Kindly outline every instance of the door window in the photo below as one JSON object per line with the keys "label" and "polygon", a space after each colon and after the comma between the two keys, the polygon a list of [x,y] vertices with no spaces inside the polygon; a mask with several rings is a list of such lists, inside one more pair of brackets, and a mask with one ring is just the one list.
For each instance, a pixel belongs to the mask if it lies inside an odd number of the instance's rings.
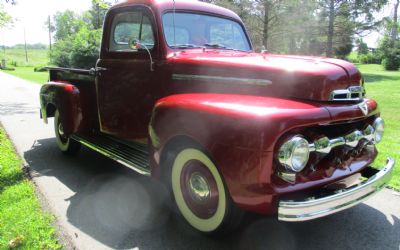
{"label": "door window", "polygon": [[133,12],[127,12],[118,14],[114,17],[112,25],[112,29],[109,46],[109,50],[112,52],[120,52],[127,51],[131,52],[136,50],[129,47],[129,42],[133,40],[138,40],[150,50],[154,47],[154,35],[152,27],[150,20],[148,16],[139,11]]}

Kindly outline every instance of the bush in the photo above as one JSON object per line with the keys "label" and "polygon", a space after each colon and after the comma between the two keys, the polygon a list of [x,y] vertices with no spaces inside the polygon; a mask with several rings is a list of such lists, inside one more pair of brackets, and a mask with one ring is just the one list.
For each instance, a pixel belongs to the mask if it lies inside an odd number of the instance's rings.
{"label": "bush", "polygon": [[382,54],[382,65],[384,66],[385,70],[398,70],[400,66],[400,45],[399,41],[395,41],[391,40],[388,36],[386,36],[380,41],[379,50]]}
{"label": "bush", "polygon": [[48,66],[46,65],[41,65],[39,66],[35,66],[34,68],[34,72],[44,72],[48,71],[46,67]]}
{"label": "bush", "polygon": [[358,57],[360,63],[367,64],[381,64],[382,59],[382,55],[380,53],[374,52],[370,52],[366,54],[360,54]]}
{"label": "bush", "polygon": [[13,67],[17,67],[18,66],[16,61],[12,60],[11,59],[10,65],[15,66]]}
{"label": "bush", "polygon": [[15,71],[15,68],[10,67],[6,67],[4,68],[0,68],[3,70],[11,71]]}
{"label": "bush", "polygon": [[71,67],[70,60],[70,55],[72,51],[72,43],[71,39],[66,39],[57,41],[54,45],[53,49],[50,56],[51,60],[50,59],[51,63],[60,67]]}
{"label": "bush", "polygon": [[384,66],[385,70],[398,70],[400,66],[400,61],[399,56],[395,55],[397,54],[393,54],[385,57],[382,61],[382,65]]}
{"label": "bush", "polygon": [[53,51],[51,55],[51,63],[61,67],[65,67],[82,68],[88,69],[95,66],[96,62],[99,57],[99,53],[101,33],[101,29],[95,30],[90,30],[86,27],[82,27],[77,33],[69,36],[63,40],[59,40],[55,43]]}

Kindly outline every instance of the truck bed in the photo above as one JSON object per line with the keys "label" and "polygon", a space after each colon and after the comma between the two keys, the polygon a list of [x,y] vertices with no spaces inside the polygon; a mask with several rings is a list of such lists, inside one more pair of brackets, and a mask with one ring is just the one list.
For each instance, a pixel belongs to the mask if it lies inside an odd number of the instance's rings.
{"label": "truck bed", "polygon": [[79,69],[73,68],[51,67],[48,68],[49,71],[50,81],[56,81],[69,82],[74,84],[85,83],[94,83],[95,81],[95,77],[92,70]]}

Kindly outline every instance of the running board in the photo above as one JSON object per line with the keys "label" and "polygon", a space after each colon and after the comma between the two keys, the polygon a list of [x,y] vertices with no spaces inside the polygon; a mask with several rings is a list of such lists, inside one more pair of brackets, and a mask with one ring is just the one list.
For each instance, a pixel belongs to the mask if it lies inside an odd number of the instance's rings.
{"label": "running board", "polygon": [[146,145],[138,143],[123,143],[111,137],[106,135],[86,136],[74,134],[71,138],[92,149],[100,153],[109,158],[114,160],[123,165],[143,175],[149,176],[151,172],[150,173],[149,160],[149,156],[148,151]]}

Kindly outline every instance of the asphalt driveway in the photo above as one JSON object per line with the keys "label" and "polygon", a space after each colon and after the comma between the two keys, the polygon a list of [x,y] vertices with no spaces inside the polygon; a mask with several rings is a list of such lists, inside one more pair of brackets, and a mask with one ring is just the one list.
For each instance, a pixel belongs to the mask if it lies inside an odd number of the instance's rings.
{"label": "asphalt driveway", "polygon": [[18,152],[28,165],[45,208],[51,211],[56,217],[59,234],[66,247],[72,249],[235,249],[400,249],[400,195],[387,188],[366,202],[355,207],[331,216],[313,221],[301,223],[282,223],[271,217],[248,215],[240,229],[228,237],[217,239],[204,236],[194,231],[162,205],[165,198],[164,189],[159,184],[128,169],[84,147],[76,157],[67,157],[59,152],[56,145],[53,131],[52,118],[49,125],[43,124],[39,117],[39,104],[38,95],[40,86],[0,72],[0,120],[16,147]]}

